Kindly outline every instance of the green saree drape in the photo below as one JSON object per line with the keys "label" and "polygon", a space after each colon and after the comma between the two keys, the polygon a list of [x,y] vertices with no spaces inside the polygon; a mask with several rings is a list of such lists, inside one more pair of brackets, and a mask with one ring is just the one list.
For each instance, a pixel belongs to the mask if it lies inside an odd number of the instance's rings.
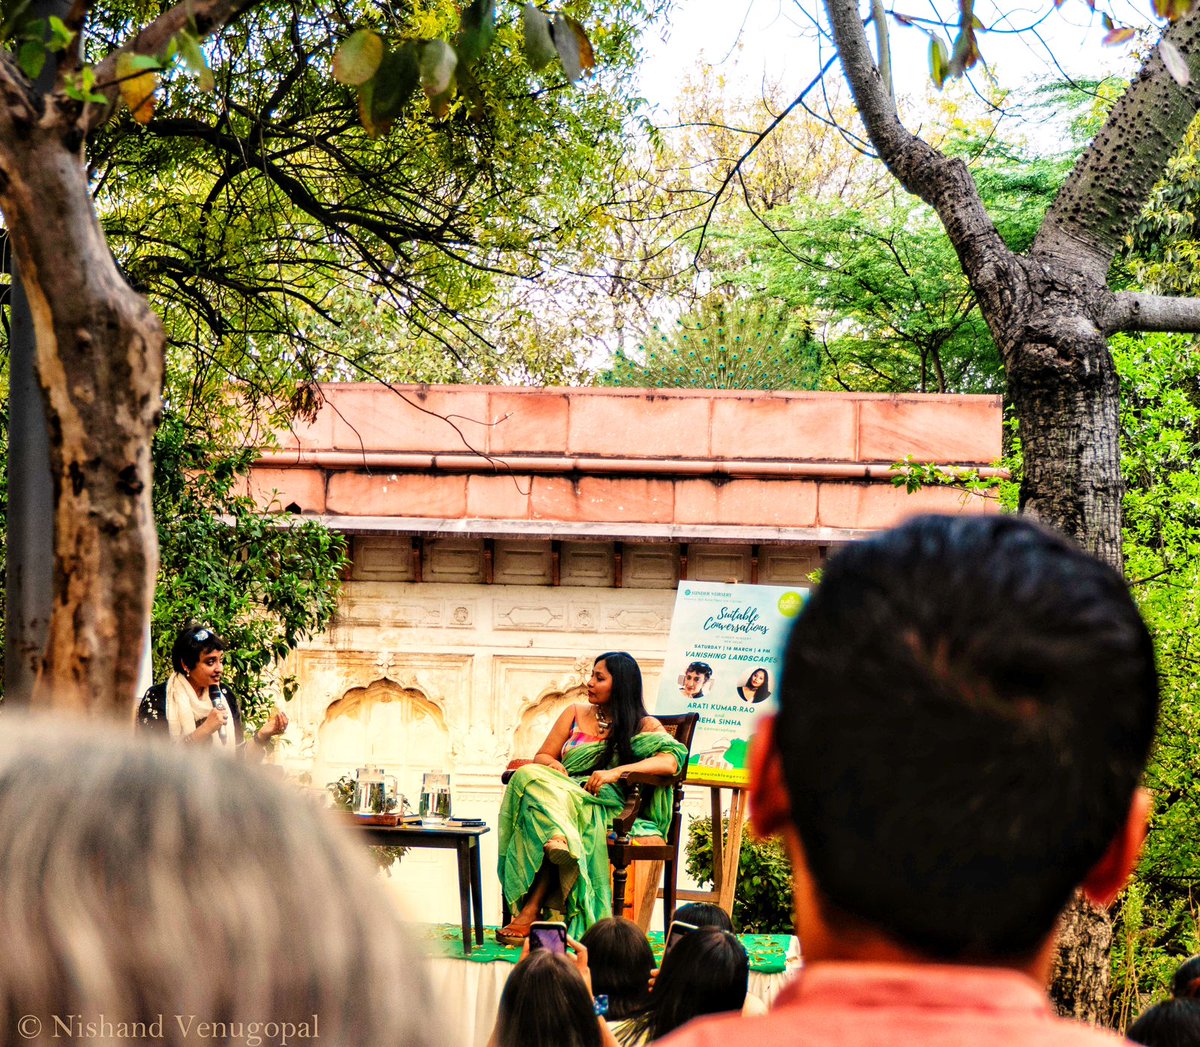
{"label": "green saree drape", "polygon": [[[607,853],[607,836],[613,819],[625,806],[622,789],[606,784],[595,797],[582,788],[604,748],[603,741],[570,748],[562,758],[570,778],[542,764],[527,764],[513,773],[503,797],[499,818],[499,876],[504,896],[515,910],[528,892],[544,859],[544,845],[552,836],[564,837],[574,865],[567,870],[562,883],[575,879],[563,900],[568,932],[576,940],[596,921],[611,914],[611,891]],[[631,836],[667,835],[674,803],[669,789],[655,789],[631,831]],[[687,749],[664,732],[640,733],[631,740],[634,756],[639,761],[667,751],[675,757],[677,768],[683,768]]]}

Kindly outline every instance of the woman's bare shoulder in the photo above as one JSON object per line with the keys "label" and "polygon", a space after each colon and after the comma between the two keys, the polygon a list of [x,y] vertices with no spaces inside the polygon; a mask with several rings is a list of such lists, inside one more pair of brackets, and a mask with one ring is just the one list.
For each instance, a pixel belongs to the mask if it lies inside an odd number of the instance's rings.
{"label": "woman's bare shoulder", "polygon": [[639,733],[666,733],[666,730],[658,719],[652,716],[647,716],[643,719]]}

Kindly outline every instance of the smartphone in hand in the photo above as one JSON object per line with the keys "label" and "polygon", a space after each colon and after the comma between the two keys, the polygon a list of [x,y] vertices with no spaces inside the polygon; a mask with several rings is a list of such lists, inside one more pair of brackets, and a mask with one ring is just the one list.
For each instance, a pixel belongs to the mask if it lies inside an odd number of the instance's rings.
{"label": "smartphone in hand", "polygon": [[687,934],[698,929],[697,926],[683,921],[674,920],[670,924],[664,946],[664,959],[674,946]]}
{"label": "smartphone in hand", "polygon": [[565,923],[554,921],[537,921],[532,924],[530,932],[530,951],[541,948],[566,956],[567,948],[567,929]]}

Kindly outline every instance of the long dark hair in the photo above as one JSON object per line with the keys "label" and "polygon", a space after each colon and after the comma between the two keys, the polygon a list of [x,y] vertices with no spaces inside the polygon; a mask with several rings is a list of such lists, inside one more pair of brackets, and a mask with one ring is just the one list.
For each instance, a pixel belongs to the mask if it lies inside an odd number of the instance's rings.
{"label": "long dark hair", "polygon": [[[653,1042],[701,1015],[741,1010],[747,994],[749,962],[745,948],[734,934],[716,927],[702,927],[684,936],[665,958],[650,997],[650,1009],[628,1025],[629,1039],[622,1037],[625,1042]],[[645,1040],[636,1039],[640,1032],[649,1033]]]}
{"label": "long dark hair", "polygon": [[578,969],[566,957],[540,948],[517,964],[505,983],[500,1000],[494,1038],[497,1047],[560,1047],[601,1047],[602,1039],[591,996]]}
{"label": "long dark hair", "polygon": [[654,965],[653,953],[646,935],[635,922],[619,917],[607,917],[596,922],[583,936],[582,943],[588,950],[588,964],[591,971],[593,994],[609,996],[608,1020],[625,1020],[642,1011],[648,1005],[650,973]]}
{"label": "long dark hair", "polygon": [[593,769],[633,763],[635,759],[631,744],[634,736],[639,733],[648,714],[644,704],[641,672],[636,660],[627,652],[608,652],[597,656],[593,666],[604,660],[612,681],[611,695],[607,708],[612,718],[604,749]]}

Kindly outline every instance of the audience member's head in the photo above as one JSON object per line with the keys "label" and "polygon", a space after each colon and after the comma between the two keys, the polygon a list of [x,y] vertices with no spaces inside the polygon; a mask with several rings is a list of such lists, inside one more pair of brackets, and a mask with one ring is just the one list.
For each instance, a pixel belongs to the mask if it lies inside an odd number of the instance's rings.
{"label": "audience member's head", "polygon": [[1080,884],[1096,899],[1110,898],[1121,885],[1140,847],[1147,801],[1136,789],[1153,736],[1159,701],[1152,641],[1120,575],[1064,539],[1019,517],[997,516],[925,517],[846,548],[832,559],[792,629],[780,691],[780,712],[764,731],[755,757],[753,814],[760,832],[783,830],[794,852],[797,916],[841,943],[877,935],[907,951],[943,959],[1032,960],[1043,955],[1058,913]]}
{"label": "audience member's head", "polygon": [[652,990],[649,1010],[634,1022],[630,1030],[634,1037],[644,1030],[648,1041],[655,1041],[700,1015],[741,1011],[748,993],[749,961],[745,948],[732,932],[707,925],[682,937],[665,958]]}
{"label": "audience member's head", "polygon": [[1125,1032],[1127,1040],[1150,1047],[1200,1047],[1200,1001],[1184,998],[1175,998],[1154,1006],[1143,1013]]}
{"label": "audience member's head", "polygon": [[718,905],[706,902],[690,902],[677,907],[671,920],[687,923],[697,927],[710,926],[733,932],[733,925],[730,915]]}
{"label": "audience member's head", "polygon": [[577,966],[568,958],[545,949],[533,950],[513,968],[502,991],[496,1025],[489,1047],[600,1047],[602,1040],[591,994]]}
{"label": "audience member's head", "polygon": [[1173,995],[1177,998],[1196,1000],[1200,1004],[1200,955],[1189,958],[1179,967],[1173,979]]}
{"label": "audience member's head", "polygon": [[178,1047],[193,1045],[196,1032],[186,1021],[228,1023],[230,1041],[278,1040],[288,1026],[290,1041],[353,1047],[369,1044],[420,1047],[443,1042],[431,1014],[420,956],[410,945],[388,896],[380,888],[362,849],[312,804],[255,768],[174,747],[154,746],[89,721],[78,726],[6,714],[0,745],[0,934],[8,960],[0,965],[0,1029],[30,1028],[32,1015],[42,1028],[24,1041],[35,1044],[58,1042],[54,1016],[77,1016],[81,1023],[143,1023],[129,1038]]}
{"label": "audience member's head", "polygon": [[1128,1040],[1151,1047],[1200,1047],[1200,955],[1185,961],[1177,970],[1172,983],[1173,999],[1153,1006],[1143,1013],[1125,1032]]}
{"label": "audience member's head", "polygon": [[594,996],[606,995],[609,999],[607,1017],[612,1020],[623,1020],[643,1010],[648,1002],[650,973],[654,965],[653,951],[645,934],[635,922],[618,916],[598,920],[582,937],[582,944],[586,947]]}

